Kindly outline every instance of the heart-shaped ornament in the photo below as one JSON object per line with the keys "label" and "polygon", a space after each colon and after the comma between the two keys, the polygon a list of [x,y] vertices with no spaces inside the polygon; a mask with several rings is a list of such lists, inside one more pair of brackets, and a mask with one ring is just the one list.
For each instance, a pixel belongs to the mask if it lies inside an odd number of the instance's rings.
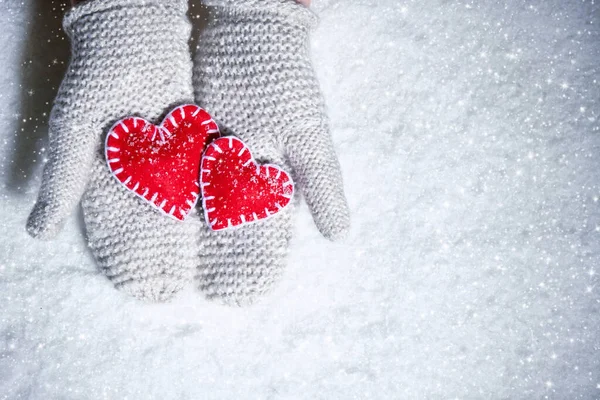
{"label": "heart-shaped ornament", "polygon": [[109,168],[114,176],[121,184],[168,216],[178,220],[183,221],[195,205],[200,194],[199,182],[201,157],[206,145],[219,136],[218,126],[206,111],[195,105],[185,105],[177,108],[167,115],[161,125],[157,126],[141,118],[133,117],[122,120],[114,125],[107,135],[105,146],[105,153]]}
{"label": "heart-shaped ornament", "polygon": [[203,205],[206,221],[211,229],[217,231],[256,222],[275,215],[290,203],[294,192],[294,185],[290,175],[276,165],[268,164],[260,165],[255,162],[249,149],[241,140],[234,137],[223,137],[211,142],[205,152],[202,159],[200,182],[203,198]]}

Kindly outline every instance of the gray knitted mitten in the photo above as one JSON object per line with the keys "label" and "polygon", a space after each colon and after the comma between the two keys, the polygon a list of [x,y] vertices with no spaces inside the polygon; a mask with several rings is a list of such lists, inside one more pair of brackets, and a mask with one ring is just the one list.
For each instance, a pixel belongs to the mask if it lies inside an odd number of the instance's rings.
{"label": "gray knitted mitten", "polygon": [[[302,191],[318,228],[326,238],[335,239],[342,237],[349,230],[350,218],[344,194],[339,164],[334,151],[326,120],[324,104],[308,53],[309,32],[316,24],[316,17],[311,11],[292,0],[214,0],[206,2],[211,6],[212,17],[206,29],[201,33],[194,71],[194,82],[197,100],[219,123],[222,133],[234,135],[244,140],[258,161],[277,164],[290,171],[296,184]],[[258,223],[218,232],[203,231],[201,264],[199,268],[200,287],[210,297],[217,297],[227,303],[241,305],[251,303],[260,295],[270,289],[283,270],[292,228],[292,205],[271,218]]]}
{"label": "gray knitted mitten", "polygon": [[198,214],[190,215],[184,224],[164,216],[123,187],[111,174],[107,166],[102,145],[107,132],[117,120],[135,115],[158,124],[164,115],[177,105],[193,101],[192,68],[188,42],[191,28],[186,16],[187,0],[94,0],[75,7],[65,16],[64,27],[72,41],[72,60],[56,99],[50,120],[50,150],[37,202],[28,220],[27,229],[33,237],[50,238],[57,234],[66,218],[71,214],[81,198],[89,244],[100,267],[117,287],[141,299],[152,301],[163,301],[168,299],[192,278],[198,250],[196,239],[200,225]]}

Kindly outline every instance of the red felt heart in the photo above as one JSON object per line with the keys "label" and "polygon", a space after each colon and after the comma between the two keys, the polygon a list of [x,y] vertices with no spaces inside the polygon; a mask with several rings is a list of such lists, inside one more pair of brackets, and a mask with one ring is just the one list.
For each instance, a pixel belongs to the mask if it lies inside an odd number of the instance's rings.
{"label": "red felt heart", "polygon": [[116,179],[128,189],[151,204],[165,214],[178,220],[184,220],[196,204],[200,192],[199,185],[200,162],[202,153],[209,142],[219,136],[218,126],[206,111],[195,105],[185,105],[177,108],[167,115],[160,126],[154,125],[143,119],[134,117],[125,119],[115,124],[108,134],[105,146],[105,153],[109,168]]}
{"label": "red felt heart", "polygon": [[267,218],[279,212],[291,202],[294,190],[294,185],[290,176],[278,166],[270,164],[260,165],[255,162],[250,151],[242,141],[234,137],[224,137],[216,140],[209,145],[203,156],[200,183],[203,196],[203,206],[207,224],[216,231],[251,223]]}

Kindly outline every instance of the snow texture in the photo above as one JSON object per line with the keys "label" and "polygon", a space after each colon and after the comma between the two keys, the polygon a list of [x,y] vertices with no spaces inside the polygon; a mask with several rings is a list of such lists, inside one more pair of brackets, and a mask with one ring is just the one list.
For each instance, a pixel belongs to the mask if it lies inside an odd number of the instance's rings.
{"label": "snow texture", "polygon": [[600,121],[600,5],[597,0],[467,1],[433,0],[322,0],[315,5],[322,22],[312,39],[313,55],[330,110],[334,141],[341,160],[353,219],[352,235],[343,243],[333,245],[318,235],[305,206],[300,209],[287,273],[277,291],[250,309],[225,308],[206,301],[191,287],[169,305],[144,305],[116,291],[94,265],[81,232],[80,215],[75,215],[59,238],[51,243],[29,239],[23,227],[39,184],[47,139],[47,114],[68,58],[68,46],[59,26],[65,5],[51,0],[0,0],[0,66],[1,182],[0,236],[0,399],[600,399]]}

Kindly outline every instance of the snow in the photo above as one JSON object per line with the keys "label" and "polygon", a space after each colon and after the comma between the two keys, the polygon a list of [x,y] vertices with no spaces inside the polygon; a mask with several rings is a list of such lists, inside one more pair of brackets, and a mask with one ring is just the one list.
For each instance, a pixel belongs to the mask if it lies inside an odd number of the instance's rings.
{"label": "snow", "polygon": [[314,61],[328,102],[334,140],[340,157],[353,218],[353,230],[345,243],[331,244],[318,235],[305,206],[300,207],[287,272],[277,291],[250,309],[226,308],[206,301],[191,287],[168,305],[144,305],[116,291],[95,266],[86,246],[77,214],[57,240],[45,243],[28,238],[23,227],[40,181],[48,108],[69,54],[60,29],[61,3],[47,0],[0,1],[1,42],[5,46],[0,55],[1,192],[0,227],[0,399],[589,399],[600,398],[600,156],[600,75],[600,6],[596,0],[576,1],[547,0],[492,2],[432,0],[316,0],[322,23],[312,39]]}

